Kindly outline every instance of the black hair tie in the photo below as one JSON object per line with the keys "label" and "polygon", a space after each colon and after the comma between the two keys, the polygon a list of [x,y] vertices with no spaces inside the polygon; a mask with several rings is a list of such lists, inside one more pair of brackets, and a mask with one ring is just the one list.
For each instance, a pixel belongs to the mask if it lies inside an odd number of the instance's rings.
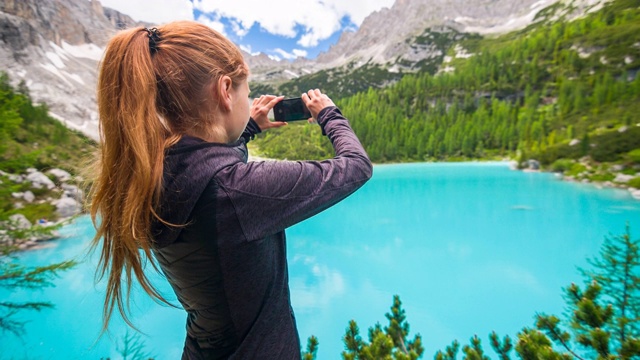
{"label": "black hair tie", "polygon": [[149,38],[149,45],[151,53],[151,54],[155,54],[158,50],[158,46],[157,48],[158,43],[161,39],[160,40],[160,35],[158,29],[154,27],[155,28],[148,29],[150,28],[144,28],[145,32],[146,31]]}

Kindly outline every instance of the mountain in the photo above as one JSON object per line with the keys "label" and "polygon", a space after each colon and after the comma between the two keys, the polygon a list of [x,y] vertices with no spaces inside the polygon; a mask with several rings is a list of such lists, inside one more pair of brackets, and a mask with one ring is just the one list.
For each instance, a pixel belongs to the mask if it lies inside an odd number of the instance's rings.
{"label": "mountain", "polygon": [[405,41],[421,34],[425,28],[446,24],[464,33],[466,25],[489,28],[512,22],[513,26],[504,30],[516,29],[519,24],[525,25],[529,23],[520,19],[538,11],[555,1],[549,0],[480,0],[476,1],[460,0],[397,0],[391,8],[378,11],[368,15],[356,33],[345,33],[338,42],[325,53],[318,56],[318,62],[333,66],[355,59],[365,62],[370,60],[381,64],[391,62],[398,58],[417,61],[424,57],[422,53],[411,48],[411,44]]}
{"label": "mountain", "polygon": [[95,92],[97,73],[97,65],[107,41],[118,29],[139,25],[128,16],[111,9],[102,7],[99,1],[70,0],[41,1],[37,0],[0,1],[0,38],[2,42],[0,49],[0,64],[14,82],[23,82],[29,90],[34,101],[48,104],[51,115],[57,118],[69,127],[80,131],[96,139],[98,135]]}
{"label": "mountain", "polygon": [[[447,51],[452,44],[468,35],[465,30],[488,33],[503,32],[528,26],[539,12],[554,0],[397,0],[393,7],[370,14],[356,32],[345,32],[336,44],[313,60],[300,58],[294,61],[276,61],[263,54],[255,55],[243,53],[252,70],[252,82],[260,85],[264,91],[279,91],[293,94],[313,83],[331,87],[332,94],[348,95],[374,87],[386,86],[399,80],[405,72],[426,71],[433,73],[439,68]],[[51,114],[69,127],[80,131],[95,139],[98,135],[95,89],[98,63],[108,38],[119,29],[146,24],[135,22],[128,16],[103,6],[96,0],[2,0],[0,4],[0,65],[15,84],[21,82],[27,87],[34,101],[47,103]],[[572,7],[579,10],[594,0],[575,0],[578,4]]]}
{"label": "mountain", "polygon": [[[342,34],[338,42],[312,61],[301,58],[294,61],[266,61],[266,56],[256,64],[258,69],[254,73],[253,81],[261,83],[276,83],[294,79],[328,69],[344,68],[348,64],[352,69],[367,65],[383,66],[392,74],[404,70],[412,71],[416,70],[414,65],[425,59],[443,57],[443,48],[433,47],[433,43],[420,43],[416,40],[430,28],[438,28],[437,32],[447,31],[466,32],[468,28],[473,28],[474,32],[497,33],[518,29],[529,24],[537,12],[557,0],[479,0],[475,1],[461,0],[397,0],[391,8],[385,8],[368,15],[356,32],[347,31]],[[268,72],[260,71],[266,66]],[[249,66],[254,66],[254,62],[249,61]],[[387,78],[395,80],[396,76]]]}
{"label": "mountain", "polygon": [[[640,68],[640,9],[637,0],[615,0],[602,5],[592,4],[579,10],[575,3],[555,4],[540,11],[526,28],[497,36],[470,36],[457,42],[450,48],[439,72],[435,74],[425,71],[404,75],[400,80],[381,89],[371,87],[352,96],[337,97],[337,104],[348,118],[373,162],[442,161],[517,158],[526,166],[546,166],[558,171],[566,171],[577,180],[607,182],[620,186],[628,180],[640,184]],[[331,145],[320,133],[293,126],[287,126],[270,132],[255,141],[263,156],[292,159],[323,158],[331,154]],[[287,88],[292,81],[279,86]],[[581,10],[582,16],[574,17]]]}

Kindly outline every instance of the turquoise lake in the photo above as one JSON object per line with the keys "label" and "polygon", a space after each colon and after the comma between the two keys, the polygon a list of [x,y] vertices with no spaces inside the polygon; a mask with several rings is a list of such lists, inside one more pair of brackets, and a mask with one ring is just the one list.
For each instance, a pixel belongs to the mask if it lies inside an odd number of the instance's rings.
{"label": "turquoise lake", "polygon": [[[322,213],[287,230],[290,283],[293,304],[303,345],[311,334],[319,338],[318,360],[339,359],[343,346],[341,339],[350,319],[356,320],[365,339],[368,328],[379,321],[384,327],[394,294],[400,295],[410,326],[410,337],[420,332],[425,348],[423,359],[432,359],[436,351],[443,349],[455,339],[464,344],[475,334],[482,338],[484,349],[490,349],[488,336],[492,331],[513,337],[525,326],[533,326],[533,317],[538,312],[561,315],[565,309],[561,289],[572,282],[583,283],[577,267],[588,267],[586,259],[596,256],[605,237],[623,233],[628,221],[634,238],[640,234],[640,201],[633,199],[626,190],[600,189],[593,185],[566,182],[549,173],[530,173],[510,170],[507,163],[459,163],[455,164],[412,164],[375,166],[372,180],[345,201]],[[50,248],[22,253],[19,258],[27,265],[42,265],[67,259],[76,259],[84,262],[54,281],[57,286],[38,291],[0,291],[0,301],[51,301],[57,307],[37,313],[22,312],[20,319],[27,321],[26,335],[20,339],[4,333],[0,339],[0,358],[59,359],[119,359],[126,327],[116,318],[109,333],[98,339],[101,321],[103,283],[94,284],[95,257],[85,257],[87,245],[93,233],[89,219],[84,217],[61,230],[66,238],[52,243]],[[137,293],[132,300],[134,322],[144,334],[139,336],[155,359],[179,359],[185,334],[184,327],[185,314],[182,310],[156,304]],[[156,283],[171,300],[175,300],[169,287],[160,276],[155,276]]]}

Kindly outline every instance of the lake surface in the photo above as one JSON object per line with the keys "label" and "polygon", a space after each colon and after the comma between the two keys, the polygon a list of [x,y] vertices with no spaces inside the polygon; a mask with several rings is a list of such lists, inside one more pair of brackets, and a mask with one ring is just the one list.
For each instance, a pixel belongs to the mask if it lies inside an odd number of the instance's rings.
{"label": "lake surface", "polygon": [[[506,163],[461,163],[457,164],[416,164],[375,166],[373,179],[347,200],[287,231],[290,280],[293,304],[303,345],[311,334],[319,338],[318,360],[339,359],[343,346],[341,339],[350,320],[355,318],[365,339],[368,328],[378,322],[387,326],[385,315],[392,303],[393,295],[400,295],[410,326],[410,337],[420,332],[426,350],[423,358],[428,359],[456,339],[465,345],[475,333],[482,338],[484,349],[490,349],[488,336],[491,331],[514,337],[524,326],[532,326],[535,312],[563,314],[562,288],[582,279],[575,267],[587,265],[586,258],[596,256],[604,237],[623,233],[628,221],[634,238],[640,233],[640,201],[634,200],[625,190],[599,189],[592,185],[563,182],[552,174],[511,171]],[[57,308],[36,313],[23,312],[21,319],[29,321],[24,338],[18,339],[5,333],[0,338],[1,358],[76,359],[119,358],[126,330],[121,321],[114,320],[110,332],[98,341],[101,319],[103,284],[94,285],[95,258],[89,258],[72,271],[63,274],[55,282],[57,286],[39,291],[0,291],[0,301],[52,301]],[[183,311],[154,303],[139,295],[133,298],[134,322],[144,334],[139,338],[156,359],[179,359],[185,332]],[[28,265],[41,265],[72,258],[82,260],[93,229],[86,217],[63,229],[66,239],[55,242],[55,247],[23,254],[20,259]],[[175,300],[162,278],[156,277],[156,283],[169,298]]]}

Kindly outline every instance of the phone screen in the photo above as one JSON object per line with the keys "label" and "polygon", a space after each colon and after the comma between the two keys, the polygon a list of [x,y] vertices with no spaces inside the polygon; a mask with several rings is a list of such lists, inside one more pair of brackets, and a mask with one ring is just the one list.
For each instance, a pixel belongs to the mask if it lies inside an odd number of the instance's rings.
{"label": "phone screen", "polygon": [[311,114],[304,103],[301,98],[292,98],[288,99],[284,99],[277,103],[274,107],[274,117],[276,121],[287,121],[306,120],[311,117]]}

